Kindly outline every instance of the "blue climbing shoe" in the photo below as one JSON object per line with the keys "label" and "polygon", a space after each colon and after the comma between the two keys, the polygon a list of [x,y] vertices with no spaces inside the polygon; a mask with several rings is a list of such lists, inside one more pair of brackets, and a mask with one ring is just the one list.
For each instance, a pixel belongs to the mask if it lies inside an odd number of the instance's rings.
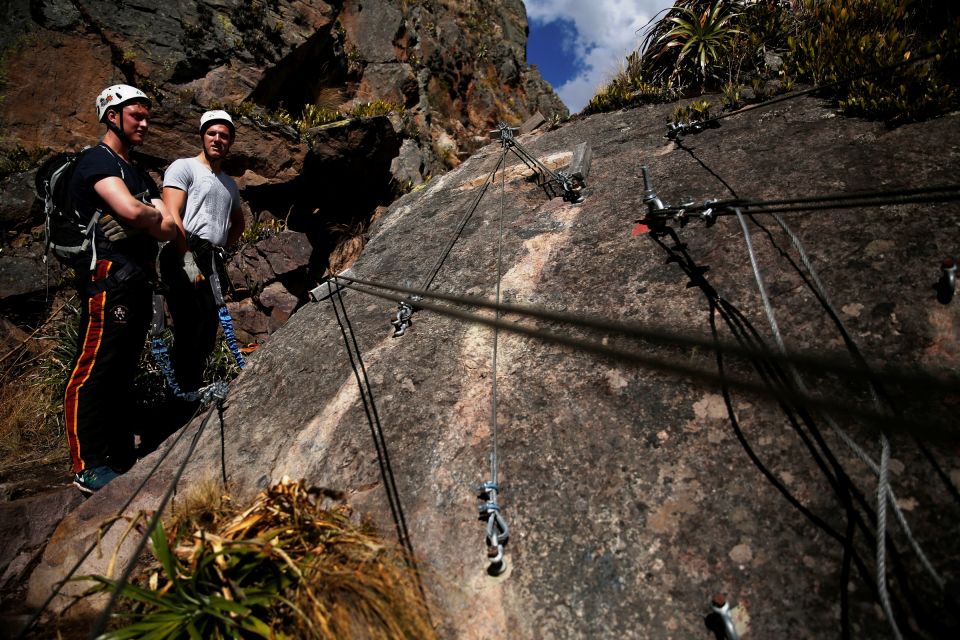
{"label": "blue climbing shoe", "polygon": [[85,495],[91,495],[105,486],[120,475],[108,466],[101,466],[87,469],[75,475],[73,484]]}

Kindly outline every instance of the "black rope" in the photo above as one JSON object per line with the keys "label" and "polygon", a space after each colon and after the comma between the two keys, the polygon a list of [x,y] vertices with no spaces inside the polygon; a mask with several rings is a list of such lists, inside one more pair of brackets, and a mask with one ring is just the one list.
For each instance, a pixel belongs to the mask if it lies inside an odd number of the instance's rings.
{"label": "black rope", "polygon": [[[710,340],[658,329],[652,329],[643,325],[614,321],[604,318],[588,317],[531,306],[505,303],[497,304],[484,299],[432,292],[342,275],[335,278],[351,283],[418,297],[489,309],[505,314],[512,314],[560,323],[603,332],[611,332],[665,346],[713,351],[718,350],[732,357],[762,357],[778,363],[789,363],[798,367],[832,373],[850,378],[879,378],[909,389],[932,391],[954,392],[960,384],[956,378],[940,378],[924,371],[905,372],[887,366],[872,370],[839,359],[795,353],[781,354],[766,348],[747,348],[739,344],[721,342],[717,344]],[[419,308],[435,310],[434,306],[419,302],[414,305]],[[366,293],[390,300],[399,298],[366,291]],[[473,314],[462,319],[474,319]]]}
{"label": "black rope", "polygon": [[228,484],[228,479],[226,467],[225,450],[225,426],[223,416],[223,408],[222,403],[217,402],[217,409],[219,422],[220,440],[220,458],[223,488],[226,489]]}
{"label": "black rope", "polygon": [[[635,352],[609,347],[604,344],[547,332],[512,323],[425,302],[417,302],[417,307],[465,321],[499,327],[506,330],[638,365],[679,375],[713,385],[719,385],[722,381],[715,372]],[[780,400],[798,405],[805,405],[861,418],[877,426],[901,431],[907,429],[931,435],[938,432],[951,432],[955,430],[953,425],[940,425],[913,419],[895,420],[885,413],[860,409],[833,400],[816,397],[789,389],[771,390],[768,386],[753,381],[727,378],[727,382],[733,387],[765,397],[773,396]],[[373,296],[398,302],[405,299],[399,296],[372,290],[352,284],[342,286]]]}
{"label": "black rope", "polygon": [[367,417],[375,447],[382,479],[399,541],[406,551],[405,561],[413,572],[420,593],[426,604],[426,594],[421,578],[395,478],[389,456],[386,439],[374,399],[370,382],[367,374],[358,343],[346,310],[339,285],[335,290],[328,280],[328,288],[332,305],[344,342],[345,347],[359,390],[361,400]]}
{"label": "black rope", "polygon": [[[107,520],[107,524],[100,525],[95,539],[80,556],[64,577],[55,584],[51,592],[17,635],[15,640],[22,640],[37,622],[43,613],[60,593],[67,582],[69,582],[87,558],[100,543],[100,538],[105,530],[122,517],[125,512],[152,478],[162,464],[186,433],[187,429],[182,428],[170,445],[164,450],[155,464],[120,508],[115,515]],[[199,413],[203,406],[198,406],[187,423],[191,422]]]}
{"label": "black rope", "polygon": [[[185,468],[196,448],[200,438],[213,414],[214,407],[212,406],[198,428],[181,463],[178,467],[161,500],[149,522],[145,533],[138,543],[124,571],[111,590],[111,596],[105,608],[100,614],[96,620],[89,636],[90,640],[95,640],[103,633],[110,615],[115,607],[123,590],[127,583],[137,563],[138,559],[160,519],[167,504],[174,493]],[[216,405],[221,405],[223,400],[219,400]]]}
{"label": "black rope", "polygon": [[[699,214],[708,217],[733,216],[735,208],[752,215],[761,214],[808,212],[817,211],[942,202],[960,201],[960,184],[947,185],[915,188],[832,194],[771,200],[758,200],[738,199],[716,200],[679,206],[673,206],[649,212],[645,218],[654,220],[678,218],[682,220],[692,214]],[[731,188],[724,182],[725,187]]]}
{"label": "black rope", "polygon": [[506,154],[501,154],[497,164],[485,180],[481,188],[474,199],[473,203],[459,222],[450,240],[444,250],[439,256],[433,267],[421,284],[420,288],[424,290],[429,289],[463,230],[479,205],[482,198],[488,187],[492,182],[496,173],[501,168]]}

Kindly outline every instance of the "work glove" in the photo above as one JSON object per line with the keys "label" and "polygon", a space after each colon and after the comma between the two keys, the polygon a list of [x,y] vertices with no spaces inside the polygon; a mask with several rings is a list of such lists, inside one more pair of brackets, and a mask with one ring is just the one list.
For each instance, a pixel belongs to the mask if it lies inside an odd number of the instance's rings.
{"label": "work glove", "polygon": [[195,285],[203,281],[204,277],[197,266],[192,252],[188,251],[182,256],[182,264],[183,270],[186,275],[188,280]]}
{"label": "work glove", "polygon": [[100,225],[107,239],[111,242],[116,242],[125,240],[131,236],[124,227],[114,218],[109,214],[105,214],[100,217]]}

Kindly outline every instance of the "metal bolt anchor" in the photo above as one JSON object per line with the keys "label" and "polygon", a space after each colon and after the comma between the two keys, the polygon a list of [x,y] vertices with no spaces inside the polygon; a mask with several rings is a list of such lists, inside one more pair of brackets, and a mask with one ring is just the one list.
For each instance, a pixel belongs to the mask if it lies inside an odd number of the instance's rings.
{"label": "metal bolt anchor", "polygon": [[936,286],[938,301],[943,304],[948,304],[953,298],[956,291],[957,265],[953,258],[946,258],[941,265],[941,276]]}
{"label": "metal bolt anchor", "polygon": [[732,618],[730,606],[723,594],[716,594],[711,601],[711,606],[714,612],[721,617],[724,624],[724,628],[727,640],[739,640],[739,636],[736,629]]}

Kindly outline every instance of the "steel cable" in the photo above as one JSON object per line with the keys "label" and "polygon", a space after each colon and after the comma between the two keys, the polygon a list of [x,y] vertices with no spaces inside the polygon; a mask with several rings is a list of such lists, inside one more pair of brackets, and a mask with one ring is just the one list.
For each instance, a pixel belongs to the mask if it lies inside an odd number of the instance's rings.
{"label": "steel cable", "polygon": [[[648,327],[640,324],[615,321],[598,317],[589,317],[532,306],[503,303],[497,304],[485,299],[432,292],[343,275],[339,275],[334,279],[425,299],[431,299],[499,311],[503,314],[512,314],[599,331],[613,332],[662,346],[719,351],[734,357],[762,357],[778,363],[790,362],[797,366],[857,379],[876,378],[911,389],[931,391],[954,392],[960,384],[960,380],[953,378],[943,379],[923,371],[905,372],[887,367],[872,370],[840,359],[794,353],[782,354],[763,348],[748,348],[732,343],[715,343],[708,339]],[[417,308],[428,309],[427,305],[419,301],[413,304]],[[410,298],[379,296],[391,300],[406,300]]]}
{"label": "steel cable", "polygon": [[[876,546],[876,582],[882,606],[895,638],[900,640],[902,636],[894,616],[886,582],[886,516],[887,494],[889,490],[889,444],[885,435],[882,431],[880,436],[882,453],[877,493],[878,497],[876,517],[877,521]],[[750,262],[767,318],[779,350],[785,354],[786,348],[758,264],[749,228],[745,218],[739,208],[733,208],[741,227]],[[797,371],[788,364],[788,370],[798,390],[802,393],[807,393],[807,388]],[[828,422],[836,432],[839,428],[828,415]]]}
{"label": "steel cable", "polygon": [[[859,348],[835,310],[825,288],[799,238],[779,215],[774,215],[774,219],[788,237],[796,250],[811,279],[815,292],[850,344],[852,352],[860,359]],[[944,580],[935,569],[922,548],[915,538],[891,486],[887,483],[887,494],[890,504],[909,543],[925,568],[941,589],[945,586]],[[858,445],[846,431],[837,425],[830,415],[826,415],[828,425],[854,453],[879,479],[883,476],[880,466]],[[875,407],[880,410],[880,398],[875,381],[871,380],[870,385],[872,399]],[[881,450],[887,440],[886,436],[882,436]],[[866,363],[860,362],[866,368]]]}
{"label": "steel cable", "polygon": [[492,171],[487,177],[469,209],[459,222],[450,240],[421,284],[420,289],[425,290],[429,289],[440,270],[442,266],[466,225],[478,207],[480,202],[488,187],[492,182],[497,171],[501,168],[505,155],[501,154],[499,161]]}
{"label": "steel cable", "polygon": [[[730,386],[765,397],[772,397],[790,403],[831,410],[841,414],[857,417],[887,428],[912,429],[929,433],[934,430],[951,431],[953,426],[942,426],[920,421],[905,419],[898,422],[885,413],[878,413],[851,406],[832,400],[803,394],[791,389],[771,389],[766,385],[749,380],[721,377],[715,372],[622,349],[609,347],[604,344],[548,332],[447,307],[419,301],[417,307],[461,320],[493,326],[516,333],[646,367],[688,377],[708,384],[719,385],[725,381]],[[341,286],[376,297],[397,302],[404,301],[403,297],[351,284]],[[736,351],[732,348],[724,352]]]}
{"label": "steel cable", "polygon": [[[399,541],[405,550],[405,561],[413,572],[419,591],[426,604],[426,592],[421,579],[414,551],[390,459],[385,436],[360,349],[339,288],[334,290],[328,281],[328,290],[354,376],[358,385],[361,400],[367,417],[375,447],[382,479]],[[337,303],[341,306],[338,310]]]}
{"label": "steel cable", "polygon": [[200,438],[213,414],[214,406],[212,406],[198,428],[181,463],[178,467],[161,500],[147,526],[145,534],[138,543],[126,567],[112,589],[110,598],[105,608],[97,618],[89,636],[90,640],[94,640],[100,636],[105,629],[109,617],[113,610],[137,563],[139,557],[146,545],[166,506],[173,494],[186,467],[196,448]]}
{"label": "steel cable", "polygon": [[[64,577],[56,583],[51,592],[17,635],[15,640],[23,640],[52,602],[59,594],[63,587],[74,575],[93,551],[100,544],[100,538],[106,529],[122,517],[125,512],[152,478],[162,464],[187,432],[183,427],[168,447],[164,450],[155,464],[120,508],[115,515],[107,520],[108,525],[101,524],[95,541],[85,550]],[[201,404],[193,413],[187,423],[191,422],[199,413],[203,409]]]}

